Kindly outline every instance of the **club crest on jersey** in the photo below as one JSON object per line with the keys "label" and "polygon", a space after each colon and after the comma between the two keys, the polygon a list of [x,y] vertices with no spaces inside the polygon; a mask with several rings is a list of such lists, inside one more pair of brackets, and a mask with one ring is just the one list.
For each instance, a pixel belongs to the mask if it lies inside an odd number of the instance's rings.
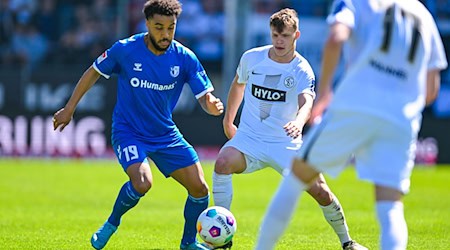
{"label": "club crest on jersey", "polygon": [[104,60],[106,59],[108,55],[107,56],[107,51],[104,51],[97,59],[97,64],[99,64]]}
{"label": "club crest on jersey", "polygon": [[277,102],[285,102],[286,100],[286,91],[283,91],[275,89],[268,88],[252,84],[252,95],[258,99],[266,101]]}
{"label": "club crest on jersey", "polygon": [[285,87],[288,88],[292,88],[294,86],[295,82],[293,77],[289,76],[290,77],[285,78],[284,83]]}
{"label": "club crest on jersey", "polygon": [[180,67],[178,66],[174,66],[170,68],[170,72],[171,76],[175,78],[176,77],[180,74],[179,73]]}

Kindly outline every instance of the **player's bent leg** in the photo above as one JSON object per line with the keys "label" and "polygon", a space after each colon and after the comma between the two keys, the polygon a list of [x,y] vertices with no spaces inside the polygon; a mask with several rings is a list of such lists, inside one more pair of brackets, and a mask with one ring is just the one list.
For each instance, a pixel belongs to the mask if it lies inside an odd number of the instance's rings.
{"label": "player's bent leg", "polygon": [[316,180],[307,191],[321,206],[326,206],[330,205],[333,201],[333,196],[334,196],[327,184],[322,174],[320,174],[318,178]]}
{"label": "player's bent leg", "polygon": [[[334,230],[340,241],[343,249],[348,250],[366,250],[366,248],[359,244],[355,241],[351,239],[345,217],[343,209],[339,201],[336,196],[332,193],[325,180],[321,173],[316,180],[310,187],[307,191],[319,204],[326,220]],[[308,164],[303,162],[300,164]]]}
{"label": "player's bent leg", "polygon": [[120,190],[113,207],[113,210],[107,221],[91,236],[91,245],[96,249],[102,249],[107,243],[120,224],[121,218],[125,213],[135,206],[136,206],[140,198],[150,189],[152,181],[152,177],[148,163],[135,163],[127,168],[127,173],[130,177],[130,181],[126,182]]}
{"label": "player's bent leg", "polygon": [[376,211],[381,230],[380,245],[382,249],[391,249],[402,250],[407,248],[408,234],[407,224],[404,215],[404,207],[401,200],[403,196],[403,193],[393,188],[376,185],[375,189],[376,191]]}
{"label": "player's bent leg", "polygon": [[153,182],[152,174],[150,168],[150,166],[148,162],[144,162],[142,163],[138,163],[130,165],[126,170],[126,172],[129,177],[131,182],[132,182],[133,186],[137,192],[143,195],[149,191],[152,186]]}
{"label": "player's bent leg", "polygon": [[178,182],[184,187],[185,187],[189,194],[190,195],[196,198],[203,197],[209,194],[209,188],[206,182],[204,177],[204,173],[200,161],[186,167],[178,169],[171,173],[170,176]]}
{"label": "player's bent leg", "polygon": [[209,199],[209,188],[204,178],[204,174],[201,166],[199,162],[197,162],[190,166],[176,170],[171,175],[172,177],[187,189],[188,193],[184,209],[184,214],[185,222],[182,240],[181,241],[180,249],[209,249],[197,242],[196,237],[197,233],[196,226],[197,219],[202,211],[203,211],[208,207]]}
{"label": "player's bent leg", "polygon": [[246,164],[244,156],[240,151],[233,147],[226,147],[221,150],[215,163],[213,175],[213,196],[215,205],[224,207],[230,210],[233,195],[232,178],[232,174],[236,173],[240,173],[244,171],[246,167]]}
{"label": "player's bent leg", "polygon": [[109,218],[108,217],[108,222],[115,226],[119,226],[121,217],[128,211],[132,208],[137,205],[141,197],[145,195],[151,187],[153,182],[150,167],[146,161],[141,163],[136,163],[129,166],[126,170],[126,172],[130,179],[130,181],[124,184],[120,191],[113,208],[113,210]]}
{"label": "player's bent leg", "polygon": [[244,154],[234,147],[228,146],[229,147],[222,148],[219,154],[215,163],[214,171],[219,174],[228,174],[239,173],[243,172],[246,168],[246,163],[245,159]]}
{"label": "player's bent leg", "polygon": [[321,174],[316,181],[307,192],[318,202],[321,208],[325,218],[337,235],[342,245],[345,243],[352,241],[348,231],[348,227],[345,219],[344,212],[337,198],[333,194],[327,185],[324,178]]}

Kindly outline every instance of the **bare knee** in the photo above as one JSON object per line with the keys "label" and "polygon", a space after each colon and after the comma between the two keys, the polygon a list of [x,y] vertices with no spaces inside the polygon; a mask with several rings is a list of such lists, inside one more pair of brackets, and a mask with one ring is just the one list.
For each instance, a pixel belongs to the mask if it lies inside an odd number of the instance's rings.
{"label": "bare knee", "polygon": [[246,168],[246,163],[244,155],[238,150],[232,147],[227,147],[220,151],[218,158],[215,163],[215,167],[214,171],[219,174],[228,174],[239,173],[243,172]]}
{"label": "bare knee", "polygon": [[199,198],[207,196],[209,192],[209,188],[206,182],[202,181],[190,187],[189,192],[189,194],[195,198]]}
{"label": "bare knee", "polygon": [[131,180],[133,186],[137,192],[143,195],[147,193],[151,188],[152,187],[152,183],[151,180],[145,179],[147,178],[142,178],[142,180],[136,181]]}
{"label": "bare knee", "polygon": [[149,191],[152,186],[152,175],[150,170],[150,166],[146,163],[135,163],[127,168],[126,172],[129,177],[132,184],[135,190],[139,193],[143,195]]}
{"label": "bare knee", "polygon": [[216,161],[214,171],[219,174],[231,174],[233,173],[232,168],[232,164],[228,157],[219,156]]}

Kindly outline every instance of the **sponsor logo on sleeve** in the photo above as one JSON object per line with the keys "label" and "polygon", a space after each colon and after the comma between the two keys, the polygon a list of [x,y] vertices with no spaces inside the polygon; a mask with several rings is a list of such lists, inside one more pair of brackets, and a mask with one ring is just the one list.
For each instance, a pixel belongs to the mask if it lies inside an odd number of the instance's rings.
{"label": "sponsor logo on sleeve", "polygon": [[205,70],[197,72],[197,75],[201,77],[202,78],[204,78],[206,75],[206,71]]}
{"label": "sponsor logo on sleeve", "polygon": [[108,51],[104,51],[97,59],[97,64],[99,64],[103,61],[108,57],[107,52]]}

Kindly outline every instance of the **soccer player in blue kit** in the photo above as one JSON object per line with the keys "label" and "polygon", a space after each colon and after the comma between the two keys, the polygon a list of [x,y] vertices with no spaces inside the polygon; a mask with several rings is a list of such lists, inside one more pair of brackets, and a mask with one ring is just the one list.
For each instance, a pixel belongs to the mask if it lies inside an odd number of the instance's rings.
{"label": "soccer player in blue kit", "polygon": [[172,112],[178,100],[184,84],[188,83],[192,91],[203,109],[209,114],[217,116],[223,112],[223,103],[212,94],[213,87],[203,67],[193,52],[174,40],[177,19],[182,10],[178,0],[149,0],[144,4],[143,11],[148,32],[135,35],[117,42],[102,54],[82,75],[65,107],[55,113],[53,121],[54,129],[62,130],[71,121],[78,102],[101,76],[108,78],[113,74],[118,74],[117,101],[113,112],[112,123],[112,145],[118,159],[129,179],[120,190],[109,218],[92,236],[91,243],[95,249],[102,249],[120,224],[122,215],[137,204],[139,200],[152,186],[153,180],[148,158],[152,160],[158,168],[166,177],[170,176],[186,188],[188,195],[184,209],[185,224],[180,249],[208,249],[196,241],[196,221],[200,213],[209,206],[209,188],[204,178],[204,174],[196,152],[190,144],[185,140],[172,119]]}

